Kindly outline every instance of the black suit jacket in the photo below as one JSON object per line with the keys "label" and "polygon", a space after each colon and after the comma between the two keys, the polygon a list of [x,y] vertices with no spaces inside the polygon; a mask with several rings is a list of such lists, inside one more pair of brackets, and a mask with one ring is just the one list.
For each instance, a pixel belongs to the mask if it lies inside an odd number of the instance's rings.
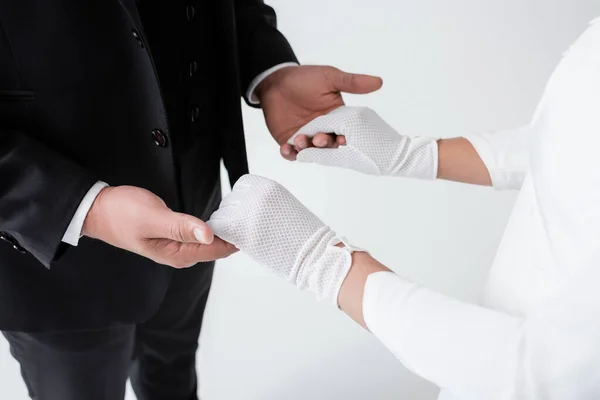
{"label": "black suit jacket", "polygon": [[0,329],[31,331],[86,329],[143,321],[155,312],[168,285],[171,269],[97,241],[83,238],[76,248],[60,242],[85,193],[98,179],[113,185],[134,185],[148,189],[163,198],[172,209],[207,218],[220,201],[219,162],[223,159],[233,181],[247,170],[239,99],[255,76],[276,64],[297,60],[284,37],[277,31],[274,11],[258,0],[133,0],[0,0],[0,238]]}

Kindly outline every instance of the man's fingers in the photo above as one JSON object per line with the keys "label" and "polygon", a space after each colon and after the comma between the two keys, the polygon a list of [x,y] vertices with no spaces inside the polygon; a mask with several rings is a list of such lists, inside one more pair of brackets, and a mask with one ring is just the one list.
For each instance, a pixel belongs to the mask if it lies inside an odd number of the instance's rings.
{"label": "man's fingers", "polygon": [[[345,114],[346,114],[351,107],[341,106],[325,115],[318,116],[309,122],[292,135],[288,141],[288,143],[294,145],[298,151],[305,148],[312,147],[312,141],[311,139],[320,134],[328,134],[345,135],[345,125],[341,123]],[[309,143],[300,142],[305,140]]]}
{"label": "man's fingers", "polygon": [[225,241],[218,237],[215,237],[213,242],[209,245],[204,245],[202,250],[202,254],[205,258],[205,261],[215,260],[225,258],[239,251],[234,245],[230,243]]}
{"label": "man's fingers", "polygon": [[294,161],[296,160],[297,152],[291,144],[286,143],[280,146],[280,150],[281,156],[285,159],[289,161]]}
{"label": "man's fingers", "polygon": [[325,115],[317,117],[302,127],[288,139],[288,143],[297,146],[301,145],[306,149],[310,143],[303,144],[297,140],[307,140],[314,137],[316,135],[324,132],[329,133],[336,132],[336,121],[333,117],[345,107],[341,107]]}
{"label": "man's fingers", "polygon": [[148,251],[150,256],[155,262],[177,268],[188,268],[200,262],[206,262],[228,257],[239,250],[233,245],[224,241],[219,238],[216,238],[210,245],[206,245],[195,243],[184,243],[167,239],[152,239],[147,241]]}
{"label": "man's fingers", "polygon": [[315,147],[322,148],[330,148],[335,147],[336,141],[336,134],[331,134],[322,133],[315,135],[316,136],[312,139],[312,143]]}
{"label": "man's fingers", "polygon": [[237,252],[238,250],[235,246],[217,237],[215,237],[211,244],[206,245],[191,243],[182,243],[178,253],[176,254],[176,258],[183,260],[185,264],[193,265],[199,262],[205,262],[225,258]]}
{"label": "man's fingers", "polygon": [[343,146],[347,144],[346,139],[346,137],[341,135],[337,135],[339,136],[336,136],[336,142],[338,146]]}
{"label": "man's fingers", "polygon": [[[326,148],[336,148],[338,145],[337,139],[337,135],[333,133],[318,133],[312,137],[302,134],[297,135],[294,139],[294,149],[296,153],[311,147]],[[343,142],[345,145],[345,138]],[[295,153],[294,156],[298,156]]]}
{"label": "man's fingers", "polygon": [[380,77],[361,74],[355,74],[342,71],[338,69],[334,69],[331,73],[332,81],[335,91],[357,94],[367,94],[378,90],[382,87],[383,83],[382,79]]}
{"label": "man's fingers", "polygon": [[294,138],[294,144],[296,151],[300,151],[310,147],[313,147],[311,137],[310,139],[307,135],[301,134]]}

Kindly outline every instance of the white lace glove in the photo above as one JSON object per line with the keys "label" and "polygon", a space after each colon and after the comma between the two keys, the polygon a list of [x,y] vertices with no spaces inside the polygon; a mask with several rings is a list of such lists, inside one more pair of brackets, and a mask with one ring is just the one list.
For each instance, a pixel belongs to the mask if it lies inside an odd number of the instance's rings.
{"label": "white lace glove", "polygon": [[[320,300],[327,300],[337,305],[338,293],[351,265],[353,248],[340,238],[286,189],[279,184],[266,178],[252,175],[245,175],[236,182],[231,193],[222,200],[220,207],[211,217],[208,223],[216,235],[222,239],[231,243],[270,269],[278,276],[294,284],[300,289],[314,292]],[[344,243],[345,247],[337,247],[338,243]]]}
{"label": "white lace glove", "polygon": [[332,133],[345,136],[347,145],[334,149],[308,148],[299,152],[297,160],[301,162],[315,163],[323,165],[341,167],[372,175],[396,176],[426,179],[433,179],[437,178],[438,158],[438,149],[436,139],[423,137],[411,138],[399,134],[382,119],[372,109],[361,107],[349,107],[343,106],[323,116],[318,117],[306,125],[293,135],[289,141],[291,145],[296,136],[301,134],[312,137],[319,133]]}

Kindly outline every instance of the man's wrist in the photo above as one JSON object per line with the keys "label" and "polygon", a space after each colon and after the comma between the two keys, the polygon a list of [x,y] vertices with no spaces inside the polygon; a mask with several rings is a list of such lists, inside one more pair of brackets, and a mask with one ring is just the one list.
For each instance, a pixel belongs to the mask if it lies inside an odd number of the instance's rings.
{"label": "man's wrist", "polygon": [[91,187],[81,201],[66,230],[61,241],[72,246],[77,246],[82,234],[84,222],[91,207],[98,195],[104,188],[108,186],[105,182],[98,181]]}
{"label": "man's wrist", "polygon": [[260,104],[262,95],[277,81],[281,71],[292,67],[296,67],[299,65],[294,62],[289,62],[283,63],[270,68],[259,75],[252,81],[247,92],[247,97],[251,104]]}
{"label": "man's wrist", "polygon": [[112,188],[110,186],[106,186],[100,190],[94,200],[84,220],[81,232],[81,235],[91,238],[97,238],[97,235],[98,221],[101,220],[101,206],[102,200]]}

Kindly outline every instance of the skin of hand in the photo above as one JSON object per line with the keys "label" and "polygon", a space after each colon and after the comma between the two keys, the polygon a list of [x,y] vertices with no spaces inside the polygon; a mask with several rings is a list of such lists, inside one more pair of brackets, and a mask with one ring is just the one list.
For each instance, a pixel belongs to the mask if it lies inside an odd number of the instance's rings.
{"label": "skin of hand", "polygon": [[265,79],[256,89],[256,94],[261,104],[267,125],[273,137],[280,146],[281,155],[288,160],[295,160],[298,151],[308,147],[315,146],[323,148],[334,148],[345,143],[345,139],[341,136],[336,136],[326,132],[316,135],[312,139],[302,134],[295,138],[294,146],[286,143],[289,138],[304,125],[320,115],[324,115],[345,104],[342,97],[343,92],[354,94],[366,94],[379,90],[383,83],[381,78],[374,76],[349,73],[330,66],[290,66],[277,71]]}
{"label": "skin of hand", "polygon": [[163,200],[148,190],[131,186],[105,187],[96,198],[86,217],[82,231],[84,236],[100,240],[114,246],[148,258],[158,263],[176,268],[186,268],[198,263],[224,258],[238,251],[234,246],[214,236],[210,228],[201,220],[193,216],[174,212],[168,208]]}

